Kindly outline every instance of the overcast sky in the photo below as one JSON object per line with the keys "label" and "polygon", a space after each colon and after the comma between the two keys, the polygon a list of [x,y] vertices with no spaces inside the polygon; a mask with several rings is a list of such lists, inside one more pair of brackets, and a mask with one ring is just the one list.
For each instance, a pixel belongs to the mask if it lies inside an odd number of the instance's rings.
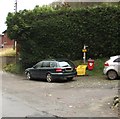
{"label": "overcast sky", "polygon": [[[15,2],[16,0],[0,0],[0,35],[4,30],[8,29],[7,28],[5,23],[8,12],[14,12],[15,10],[13,9],[15,9],[14,5],[15,7]],[[28,9],[32,9],[37,5],[41,5],[39,6],[46,4],[48,4],[56,0],[17,0],[18,5],[17,10],[18,8],[18,12],[19,10]]]}

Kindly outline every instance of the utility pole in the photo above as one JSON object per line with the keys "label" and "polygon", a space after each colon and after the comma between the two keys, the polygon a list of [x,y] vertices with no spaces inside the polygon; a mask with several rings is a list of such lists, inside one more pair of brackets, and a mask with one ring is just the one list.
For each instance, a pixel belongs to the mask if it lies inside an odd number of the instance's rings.
{"label": "utility pole", "polygon": [[17,13],[17,0],[15,2],[15,13]]}
{"label": "utility pole", "polygon": [[[15,13],[17,13],[17,0],[15,0],[15,7],[14,5],[15,9],[14,7]],[[16,46],[16,42],[14,38],[14,43],[13,48],[15,51]]]}
{"label": "utility pole", "polygon": [[[14,44],[13,49],[14,49],[16,53],[15,58],[17,64],[17,56],[18,58],[17,51],[17,42],[15,38],[14,40]],[[17,0],[15,0],[15,7],[14,5],[15,9],[14,7],[15,13],[16,15],[17,11]]]}

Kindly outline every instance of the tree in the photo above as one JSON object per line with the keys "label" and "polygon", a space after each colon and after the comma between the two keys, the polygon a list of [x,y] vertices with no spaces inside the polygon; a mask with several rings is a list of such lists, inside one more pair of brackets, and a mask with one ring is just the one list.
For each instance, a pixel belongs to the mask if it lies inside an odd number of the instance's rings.
{"label": "tree", "polygon": [[7,18],[7,22],[8,29],[7,27],[8,35],[9,35],[11,39],[16,39],[21,46],[21,50],[20,51],[22,59],[24,65],[29,64],[29,65],[42,59],[51,58],[66,58],[74,60],[76,59],[80,59],[82,58],[82,54],[81,49],[82,49],[84,44],[89,45],[88,52],[88,57],[101,57],[113,55],[120,54],[119,48],[120,46],[118,33],[118,28],[119,24],[118,20],[120,13],[120,8],[118,5],[114,5],[108,6],[109,5],[105,5],[103,6],[97,6],[92,8],[70,9],[62,9],[56,10],[52,7],[46,6],[41,7],[37,6],[32,10],[26,10],[20,11],[17,13],[9,13]]}

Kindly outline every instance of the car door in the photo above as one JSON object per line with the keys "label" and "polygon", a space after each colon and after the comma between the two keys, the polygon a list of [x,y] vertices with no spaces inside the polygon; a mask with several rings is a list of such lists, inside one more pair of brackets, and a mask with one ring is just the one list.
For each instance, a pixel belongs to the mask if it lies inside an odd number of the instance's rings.
{"label": "car door", "polygon": [[115,63],[115,67],[119,76],[120,76],[120,57],[119,57],[113,62]]}
{"label": "car door", "polygon": [[40,71],[41,73],[41,78],[45,79],[46,78],[46,74],[49,72],[50,68],[50,62],[48,61],[43,61]]}
{"label": "car door", "polygon": [[118,74],[120,77],[120,58],[117,59],[118,65]]}
{"label": "car door", "polygon": [[37,63],[37,64],[33,66],[32,74],[34,78],[41,78],[41,67],[43,62],[41,62]]}

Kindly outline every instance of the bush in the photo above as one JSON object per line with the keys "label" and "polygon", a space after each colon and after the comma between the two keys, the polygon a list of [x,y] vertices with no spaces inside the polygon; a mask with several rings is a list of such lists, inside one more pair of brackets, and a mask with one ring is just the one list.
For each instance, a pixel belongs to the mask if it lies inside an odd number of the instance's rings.
{"label": "bush", "polygon": [[108,57],[112,55],[120,54],[120,52],[119,47],[120,47],[119,26],[120,9],[119,5],[113,5],[109,6],[105,5],[107,6],[99,6],[90,8],[72,9],[66,9],[58,10],[50,9],[52,8],[46,9],[44,7],[44,10],[38,7],[33,10],[29,11],[23,10],[25,11],[21,11],[16,14],[9,14],[7,18],[8,32],[9,36],[12,38],[17,39],[17,40],[20,45],[20,52],[23,64],[26,67],[25,65],[28,64],[30,65],[31,63],[40,61],[41,59],[56,58],[67,58],[73,60],[83,59],[82,58],[82,53],[83,45],[85,44],[89,46],[88,49],[87,56],[91,58],[95,58]]}
{"label": "bush", "polygon": [[21,65],[19,64],[7,64],[9,65],[5,65],[3,68],[3,70],[5,70],[7,72],[19,74],[23,72],[22,69]]}

